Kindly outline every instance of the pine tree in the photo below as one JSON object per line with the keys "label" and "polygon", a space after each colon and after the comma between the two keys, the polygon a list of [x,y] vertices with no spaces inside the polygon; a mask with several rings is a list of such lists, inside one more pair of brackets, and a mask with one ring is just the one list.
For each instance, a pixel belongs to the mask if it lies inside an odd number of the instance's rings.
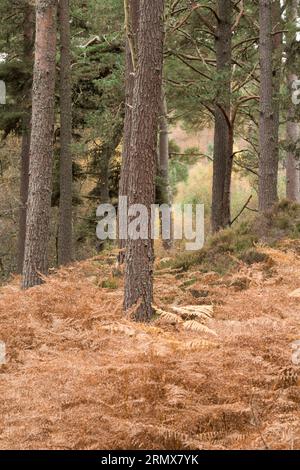
{"label": "pine tree", "polygon": [[[27,198],[28,200],[29,170],[30,138],[31,130],[31,79],[25,85],[23,101],[25,106],[24,115],[22,119],[22,132],[21,155],[20,188],[19,226],[18,235],[18,272],[22,273],[23,268],[25,244],[26,228]],[[30,3],[25,2],[24,7],[23,38],[24,38],[23,55],[24,66],[29,69],[33,68],[34,37],[35,33],[34,8]]]}
{"label": "pine tree", "polygon": [[153,299],[153,263],[154,259],[153,244],[151,237],[151,206],[155,201],[155,186],[159,108],[161,98],[162,80],[164,28],[163,22],[164,10],[164,0],[141,0],[140,9],[140,17],[138,35],[138,49],[136,73],[133,98],[131,142],[131,155],[130,159],[128,193],[129,205],[142,204],[148,209],[148,236],[146,240],[139,239],[135,241],[131,238],[127,241],[125,275],[125,291],[124,306],[126,311],[136,305],[135,318],[140,321],[149,321],[153,313],[152,305]]}
{"label": "pine tree", "polygon": [[216,70],[220,77],[218,84],[218,88],[214,113],[215,120],[213,170],[212,211],[212,230],[214,232],[229,225],[231,220],[230,211],[230,190],[232,166],[233,140],[231,121],[231,78],[232,56],[232,49],[231,0],[217,0],[217,7],[218,23],[215,34],[216,62]]}
{"label": "pine tree", "polygon": [[[133,96],[138,48],[138,28],[141,0],[126,0],[124,4],[125,8],[125,26],[126,34],[125,57],[125,115],[123,137],[122,161],[119,188],[119,197],[121,198],[129,194],[129,179],[130,157],[131,155],[130,148],[132,129],[132,118]],[[125,258],[125,252],[126,240],[119,236],[119,247],[120,251],[119,258],[119,262],[122,264]],[[120,199],[119,208],[122,211],[122,199]]]}
{"label": "pine tree", "polygon": [[71,77],[70,31],[69,0],[60,0],[58,10],[60,38],[60,191],[59,214],[58,254],[58,265],[66,265],[72,261],[72,181],[73,177],[72,172],[72,155],[71,151],[72,131],[72,100]]}
{"label": "pine tree", "polygon": [[292,99],[293,87],[294,82],[299,79],[296,73],[297,68],[295,50],[296,32],[298,13],[298,0],[292,0],[287,3],[287,20],[289,31],[287,34],[287,41],[286,48],[287,60],[286,64],[287,74],[288,98],[288,108],[286,130],[287,147],[286,168],[286,198],[292,201],[300,202],[300,182],[299,159],[296,155],[296,148],[300,135],[300,128],[297,119],[295,105],[291,103]]}
{"label": "pine tree", "polygon": [[259,210],[263,213],[270,211],[278,199],[278,192],[277,188],[278,180],[278,155],[276,138],[278,141],[277,117],[277,113],[274,107],[274,97],[273,64],[272,58],[273,54],[272,23],[272,0],[260,0],[259,4],[260,34],[260,149],[259,172]]}
{"label": "pine tree", "polygon": [[32,125],[30,149],[30,160],[29,185],[24,264],[22,286],[28,288],[42,283],[41,275],[48,274],[48,245],[51,201],[52,183],[53,149],[54,105],[56,54],[56,26],[57,0],[37,0],[36,7],[36,32],[32,104]]}

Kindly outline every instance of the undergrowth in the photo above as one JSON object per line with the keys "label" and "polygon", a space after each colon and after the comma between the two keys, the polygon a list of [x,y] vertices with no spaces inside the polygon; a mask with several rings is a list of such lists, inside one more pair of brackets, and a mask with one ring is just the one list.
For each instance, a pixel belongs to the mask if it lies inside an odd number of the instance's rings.
{"label": "undergrowth", "polygon": [[205,245],[201,250],[194,252],[182,252],[178,254],[173,258],[161,262],[159,268],[165,268],[180,269],[187,271],[195,267],[202,272],[214,271],[222,275],[233,271],[239,267],[241,262],[251,265],[257,263],[263,263],[268,261],[268,256],[260,251],[259,244],[266,244],[274,248],[283,239],[294,239],[300,237],[300,205],[283,200],[274,207],[273,211],[263,216],[252,217],[223,230],[216,234],[209,236]]}

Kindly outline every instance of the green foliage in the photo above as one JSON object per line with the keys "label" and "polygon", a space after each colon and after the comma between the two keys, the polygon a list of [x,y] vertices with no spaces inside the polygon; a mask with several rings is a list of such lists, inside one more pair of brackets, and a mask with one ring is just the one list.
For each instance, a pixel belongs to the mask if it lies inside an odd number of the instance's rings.
{"label": "green foliage", "polygon": [[249,232],[245,233],[245,226],[244,223],[240,229],[240,225],[235,228],[229,228],[221,231],[215,235],[209,238],[204,248],[198,252],[190,253],[184,253],[180,254],[170,263],[173,268],[187,270],[197,267],[200,271],[204,272],[215,271],[222,275],[230,271],[239,265],[238,256],[242,253],[252,248],[257,240],[256,236]]}
{"label": "green foliage", "polygon": [[176,192],[178,184],[182,182],[186,183],[188,179],[189,173],[189,168],[196,164],[199,160],[199,148],[186,148],[182,153],[180,148],[175,141],[171,140],[169,144],[170,161],[169,168],[169,173],[170,185],[174,195]]}
{"label": "green foliage", "polygon": [[270,258],[266,254],[259,251],[256,249],[252,248],[242,253],[239,257],[243,262],[249,265],[250,265],[257,263],[264,263],[270,260]]}
{"label": "green foliage", "polygon": [[101,286],[102,288],[114,290],[114,289],[118,289],[119,285],[118,279],[116,278],[110,278],[103,281],[102,280]]}
{"label": "green foliage", "polygon": [[[58,207],[60,198],[60,180],[59,167],[60,169],[59,160],[59,153],[55,152],[53,172],[53,186],[51,200],[51,207]],[[73,178],[73,182],[79,181],[84,179],[84,175],[82,173],[82,169],[79,163],[74,160],[72,166]],[[82,200],[78,191],[75,191],[75,185],[73,185],[73,206],[76,206],[82,204]]]}
{"label": "green foliage", "polygon": [[277,204],[270,213],[259,217],[254,225],[254,228],[260,236],[262,236],[269,244],[275,244],[284,238],[290,238],[292,239],[299,238],[300,234],[300,205],[298,204],[284,199]]}
{"label": "green foliage", "polygon": [[22,62],[15,60],[11,62],[0,62],[0,80],[4,81],[6,85],[7,97],[6,105],[1,105],[0,124],[0,128],[3,132],[3,138],[5,138],[12,133],[20,133],[22,130],[22,118],[24,117],[26,110],[26,103],[24,106],[24,94],[26,89],[30,84],[32,76],[26,65]]}
{"label": "green foliage", "polygon": [[251,265],[255,263],[266,263],[270,261],[269,257],[258,249],[257,246],[262,241],[269,244],[271,246],[275,246],[284,239],[300,238],[300,205],[283,200],[275,206],[272,212],[263,217],[259,215],[255,218],[249,218],[238,224],[234,227],[223,230],[213,236],[209,237],[206,244],[203,249],[196,252],[191,252],[179,253],[175,258],[161,264],[159,268],[171,267],[177,269],[181,269],[185,271],[197,269],[203,272],[215,271],[222,275],[238,268],[241,262]]}
{"label": "green foliage", "polygon": [[22,130],[22,119],[24,115],[24,112],[15,110],[15,107],[7,105],[5,110],[0,116],[0,128],[3,132],[3,138],[5,138],[11,133],[15,133],[20,134]]}

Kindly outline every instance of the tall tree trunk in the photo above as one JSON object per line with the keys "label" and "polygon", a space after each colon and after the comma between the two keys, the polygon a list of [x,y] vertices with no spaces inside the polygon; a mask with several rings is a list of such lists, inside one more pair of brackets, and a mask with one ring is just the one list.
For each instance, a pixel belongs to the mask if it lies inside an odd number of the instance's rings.
{"label": "tall tree trunk", "polygon": [[274,108],[274,98],[273,85],[274,87],[272,54],[273,50],[272,29],[272,0],[260,0],[259,5],[260,31],[260,115],[260,149],[259,172],[259,209],[261,213],[265,213],[271,210],[273,206],[278,200],[278,191],[277,187],[278,181],[278,138],[277,119],[278,119],[276,105]]}
{"label": "tall tree trunk", "polygon": [[219,76],[218,81],[218,89],[216,98],[215,113],[214,148],[213,173],[212,208],[212,227],[213,233],[230,224],[230,191],[232,160],[232,148],[230,136],[230,131],[231,85],[232,49],[232,28],[231,21],[232,11],[231,0],[217,0],[217,11],[219,19],[216,34],[216,68]]}
{"label": "tall tree trunk", "polygon": [[40,274],[48,274],[48,247],[52,183],[53,145],[54,109],[56,39],[56,24],[57,0],[36,0],[36,24],[35,59],[33,81],[32,108],[32,128],[30,150],[30,164],[27,221],[22,287],[27,288],[43,283]]}
{"label": "tall tree trunk", "polygon": [[[295,155],[297,142],[300,136],[300,129],[296,117],[296,109],[290,102],[287,115],[286,137],[287,143],[286,172],[286,198],[295,202],[300,202],[300,175],[299,166],[300,162]],[[293,28],[287,35],[287,43],[286,47],[287,57],[287,61],[286,65],[287,71],[287,80],[289,92],[289,101],[291,100],[292,92],[292,84],[299,78],[295,73],[296,68],[295,59],[295,52],[293,52],[293,46],[296,40],[296,32],[298,13],[298,0],[292,0],[287,3],[287,20],[289,28]]]}
{"label": "tall tree trunk", "polygon": [[233,153],[234,137],[233,133],[234,131],[234,123],[228,123],[228,151],[226,168],[225,177],[224,192],[223,215],[223,226],[226,227],[231,224],[231,189],[232,177],[233,161],[234,157]]}
{"label": "tall tree trunk", "polygon": [[275,145],[275,155],[274,157],[277,175],[276,179],[278,182],[279,153],[279,138],[280,116],[280,93],[282,70],[283,40],[282,30],[281,5],[280,0],[275,0],[272,5],[272,21],[273,43],[272,55],[273,71],[272,73],[273,79],[273,133]]}
{"label": "tall tree trunk", "polygon": [[129,194],[129,204],[143,204],[148,210],[148,237],[144,240],[140,239],[136,240],[129,238],[126,251],[125,284],[125,291],[124,306],[126,311],[136,305],[136,321],[149,321],[153,313],[152,305],[153,299],[153,266],[154,256],[153,241],[151,235],[151,206],[155,201],[155,184],[157,149],[157,141],[159,106],[161,98],[162,78],[164,27],[163,23],[164,9],[164,0],[141,0],[140,11],[140,19],[138,37],[138,55],[132,114],[131,156],[130,160]]}
{"label": "tall tree trunk", "polygon": [[60,192],[59,215],[58,252],[58,265],[66,265],[72,261],[72,165],[71,143],[72,139],[72,100],[71,77],[70,30],[69,0],[60,0],[58,9],[59,17],[60,43]]}
{"label": "tall tree trunk", "polygon": [[168,205],[170,208],[170,219],[171,223],[170,232],[171,237],[167,239],[163,239],[163,246],[167,251],[172,247],[173,241],[173,227],[171,209],[171,205],[172,201],[171,192],[169,181],[169,135],[168,112],[166,96],[165,91],[163,86],[162,89],[159,122],[159,157],[158,161],[159,169],[158,174],[159,178],[160,194],[160,199],[159,203]]}
{"label": "tall tree trunk", "polygon": [[[119,197],[128,196],[129,187],[129,183],[130,151],[130,147],[132,127],[132,118],[133,96],[135,77],[135,72],[138,49],[138,39],[137,35],[139,22],[140,4],[141,0],[124,0],[126,21],[125,27],[126,31],[125,76],[125,91],[126,95],[125,100],[125,111],[124,130],[122,156],[121,174],[119,188]],[[125,252],[126,240],[119,237],[119,249],[121,250],[119,256],[119,262],[123,263],[125,259]],[[122,210],[121,203],[119,203],[119,210]]]}
{"label": "tall tree trunk", "polygon": [[[300,202],[300,174],[299,167],[300,163],[299,158],[295,157],[297,143],[300,137],[300,131],[299,124],[296,119],[296,113],[294,105],[290,104],[288,111],[287,117],[286,134],[287,145],[286,172],[286,197],[291,201]],[[292,85],[295,80],[299,80],[297,76],[289,72],[288,75],[288,83],[290,91],[290,97],[292,93]]]}
{"label": "tall tree trunk", "polygon": [[[25,114],[23,119],[22,128],[21,162],[20,175],[20,196],[19,219],[18,244],[18,273],[22,273],[24,257],[26,228],[26,219],[28,192],[29,176],[29,162],[30,144],[31,122],[31,82],[26,88],[24,97],[25,109]],[[24,62],[28,68],[32,69],[33,65],[34,39],[35,28],[34,25],[34,8],[30,3],[25,3],[24,10],[24,32],[23,36],[24,40],[23,57]]]}

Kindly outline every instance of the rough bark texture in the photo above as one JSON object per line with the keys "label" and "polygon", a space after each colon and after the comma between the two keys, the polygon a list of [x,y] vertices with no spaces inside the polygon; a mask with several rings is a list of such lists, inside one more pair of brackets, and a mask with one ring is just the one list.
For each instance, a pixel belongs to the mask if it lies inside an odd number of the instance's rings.
{"label": "rough bark texture", "polygon": [[[217,0],[217,10],[219,19],[216,34],[216,66],[219,77],[218,89],[216,98],[215,113],[214,148],[213,175],[212,210],[212,230],[215,232],[222,228],[230,224],[230,194],[232,159],[232,141],[230,136],[231,130],[229,125],[231,104],[230,100],[231,88],[232,36],[231,14],[232,10],[231,4],[231,0]],[[228,118],[225,117],[225,112]]]}
{"label": "rough bark texture", "polygon": [[[29,176],[29,164],[30,144],[31,122],[31,84],[27,85],[24,98],[25,114],[23,119],[22,128],[21,162],[20,171],[20,196],[19,219],[18,244],[18,273],[22,273],[24,257],[26,228],[26,219],[28,192]],[[34,36],[35,32],[34,21],[34,7],[28,3],[25,3],[24,10],[24,30],[23,37],[24,39],[23,60],[27,68],[33,68]]]}
{"label": "rough bark texture", "polygon": [[[300,131],[299,124],[296,120],[295,111],[294,105],[291,104],[289,108],[287,118],[286,135],[288,151],[287,150],[286,167],[286,197],[290,200],[296,202],[300,202],[300,176],[299,165],[300,165],[299,158],[295,157],[297,143],[300,137]],[[297,76],[289,72],[288,77],[288,84],[292,95],[292,84],[295,80],[299,80]]]}
{"label": "rough bark texture", "polygon": [[[138,37],[137,37],[139,18],[140,4],[141,0],[127,0],[127,16],[126,20],[130,23],[126,27],[127,35],[126,39],[125,76],[125,91],[126,95],[125,100],[125,113],[124,130],[122,156],[122,162],[119,189],[119,196],[127,196],[128,193],[130,158],[130,148],[132,124],[133,89],[134,91],[135,74],[134,65],[136,61],[132,56],[132,54],[137,55],[138,49]],[[123,263],[125,259],[125,254],[124,250],[126,245],[126,240],[122,239],[119,239],[119,250],[120,248],[119,262]]]}
{"label": "rough bark texture", "polygon": [[231,223],[231,187],[232,177],[233,161],[234,157],[233,153],[234,137],[233,133],[234,131],[234,123],[227,123],[228,127],[228,151],[227,156],[225,178],[224,189],[223,212],[223,227],[228,227]]}
{"label": "rough bark texture", "polygon": [[287,5],[287,20],[292,30],[287,36],[287,46],[286,44],[287,61],[286,65],[287,71],[287,79],[289,90],[289,98],[290,102],[288,110],[286,132],[287,147],[286,170],[286,198],[295,202],[300,202],[300,184],[299,159],[297,159],[295,155],[297,142],[300,136],[300,129],[296,117],[296,107],[291,103],[292,89],[293,82],[299,78],[295,73],[296,68],[295,59],[295,53],[293,53],[293,47],[296,37],[296,31],[298,12],[298,0],[291,0]]}
{"label": "rough bark texture", "polygon": [[259,173],[259,209],[261,213],[265,213],[271,210],[278,199],[277,185],[278,177],[278,154],[276,140],[278,141],[278,134],[276,133],[277,119],[277,112],[274,107],[273,90],[274,81],[273,80],[273,74],[272,53],[273,49],[272,30],[272,0],[260,0],[259,5],[260,31],[260,123],[260,150]]}
{"label": "rough bark texture", "polygon": [[57,0],[37,0],[36,7],[36,28],[35,51],[35,60],[33,82],[32,107],[32,128],[30,150],[30,165],[27,222],[22,287],[27,288],[42,283],[41,274],[48,274],[48,258],[47,253],[49,234],[52,182],[53,143],[54,107],[55,75],[56,31],[56,20]]}
{"label": "rough bark texture", "polygon": [[71,151],[72,129],[72,101],[71,78],[70,31],[69,0],[60,0],[58,9],[59,17],[60,45],[60,191],[59,214],[58,253],[58,265],[66,265],[72,261],[72,185],[72,156]]}
{"label": "rough bark texture", "polygon": [[283,27],[281,15],[281,5],[280,0],[275,0],[272,5],[272,30],[273,34],[272,55],[273,73],[272,71],[273,81],[273,130],[275,153],[274,159],[276,168],[277,176],[276,181],[278,178],[279,154],[279,137],[280,115],[280,89],[281,85],[282,71],[283,39],[282,31]]}
{"label": "rough bark texture", "polygon": [[162,78],[164,27],[163,23],[164,7],[164,0],[142,0],[140,7],[140,20],[138,38],[138,55],[132,114],[132,125],[130,166],[129,189],[129,204],[143,204],[148,210],[148,240],[128,240],[126,252],[125,281],[125,291],[124,306],[126,311],[136,304],[135,316],[137,321],[147,321],[151,319],[153,312],[152,306],[153,296],[153,261],[154,257],[153,244],[151,237],[151,216],[150,209],[155,200],[155,184],[157,149],[157,141],[159,106],[161,98]]}

